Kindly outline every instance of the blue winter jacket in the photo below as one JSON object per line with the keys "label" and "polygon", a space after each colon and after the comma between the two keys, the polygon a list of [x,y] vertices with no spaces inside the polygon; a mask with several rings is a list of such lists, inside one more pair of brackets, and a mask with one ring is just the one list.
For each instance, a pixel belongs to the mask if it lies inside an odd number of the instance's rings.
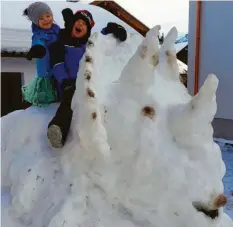
{"label": "blue winter jacket", "polygon": [[[61,94],[61,84],[64,79],[75,79],[77,78],[77,74],[79,70],[79,65],[80,61],[84,54],[86,49],[86,44],[78,47],[71,46],[65,45],[65,60],[64,62],[60,62],[55,65],[54,66],[52,72],[58,84],[57,89],[58,89],[58,93]],[[105,34],[105,32],[103,28],[101,32],[104,36]]]}
{"label": "blue winter jacket", "polygon": [[57,40],[60,29],[59,25],[53,24],[51,28],[47,30],[43,29],[40,28],[33,23],[32,22],[32,27],[31,25],[33,35],[32,38],[32,46],[37,45],[41,45],[46,48],[46,54],[43,58],[39,59],[36,59],[36,65],[37,73],[38,77],[51,77],[52,75],[52,70],[50,66],[50,60],[48,48],[49,45]]}

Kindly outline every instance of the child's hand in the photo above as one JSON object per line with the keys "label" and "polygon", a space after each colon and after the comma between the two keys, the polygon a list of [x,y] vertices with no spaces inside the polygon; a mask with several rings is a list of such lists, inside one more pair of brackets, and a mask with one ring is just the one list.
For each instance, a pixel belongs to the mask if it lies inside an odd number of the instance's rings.
{"label": "child's hand", "polygon": [[64,22],[65,29],[70,30],[70,32],[71,32],[73,25],[73,12],[70,8],[66,8],[62,10],[63,19],[65,23]]}
{"label": "child's hand", "polygon": [[27,54],[26,58],[28,59],[26,60],[32,60],[32,58],[42,58],[46,55],[46,51],[45,47],[44,47],[41,45],[35,45],[32,47],[31,48]]}
{"label": "child's hand", "polygon": [[125,29],[125,28],[118,24],[116,23],[110,22],[108,23],[106,28],[104,28],[105,34],[109,34],[112,33],[115,37],[121,41],[125,41],[127,38],[127,33]]}

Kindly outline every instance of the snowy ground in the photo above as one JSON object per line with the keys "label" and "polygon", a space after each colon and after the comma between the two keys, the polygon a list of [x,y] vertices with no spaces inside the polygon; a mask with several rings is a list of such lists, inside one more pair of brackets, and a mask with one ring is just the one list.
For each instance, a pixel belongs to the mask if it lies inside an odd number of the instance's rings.
{"label": "snowy ground", "polygon": [[222,152],[222,156],[226,166],[226,173],[223,179],[225,191],[225,195],[226,194],[228,198],[228,202],[225,207],[224,209],[227,214],[233,219],[233,146],[228,145],[224,145],[226,146],[221,147]]}
{"label": "snowy ground", "polygon": [[[222,154],[223,159],[226,166],[226,173],[223,179],[224,186],[224,190],[227,197],[228,201],[225,207],[224,208],[225,213],[227,213],[233,220],[233,148],[232,146],[228,146],[220,145],[221,146]],[[10,204],[11,202],[11,198],[9,188],[2,188],[1,193],[1,205],[4,206],[9,206],[6,204]],[[6,214],[7,210],[3,211],[2,216],[4,217],[3,218],[7,216]]]}

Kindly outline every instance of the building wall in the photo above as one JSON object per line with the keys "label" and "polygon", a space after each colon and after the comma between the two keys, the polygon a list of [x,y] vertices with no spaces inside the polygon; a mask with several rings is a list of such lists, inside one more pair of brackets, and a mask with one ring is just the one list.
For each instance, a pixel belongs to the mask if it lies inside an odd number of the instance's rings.
{"label": "building wall", "polygon": [[[219,84],[217,92],[217,101],[218,109],[216,114],[216,118],[227,119],[233,120],[233,26],[232,28],[233,20],[233,1],[202,1],[201,27],[200,48],[200,60],[199,83],[200,88],[209,73],[215,73],[219,80]],[[190,1],[189,22],[189,37],[188,70],[189,68],[188,77],[188,89],[193,95],[194,81],[195,57],[195,45],[196,13],[197,1]]]}
{"label": "building wall", "polygon": [[22,79],[22,84],[29,83],[36,75],[36,67],[35,62],[34,60],[30,61],[24,58],[7,58],[3,57],[5,58],[1,58],[1,72],[20,72],[23,74]]}

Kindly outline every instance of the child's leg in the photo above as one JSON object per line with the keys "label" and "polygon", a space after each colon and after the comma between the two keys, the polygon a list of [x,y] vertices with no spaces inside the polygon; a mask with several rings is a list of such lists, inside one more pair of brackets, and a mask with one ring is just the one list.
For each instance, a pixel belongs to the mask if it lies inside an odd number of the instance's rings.
{"label": "child's leg", "polygon": [[71,109],[71,103],[73,95],[75,91],[75,80],[67,79],[63,81],[61,86],[62,92],[62,97],[60,106],[58,108],[56,113],[54,117],[49,124],[48,127],[47,135],[53,147],[58,148],[60,148],[64,146],[67,136],[69,132],[70,126],[72,120],[72,116],[73,112]]}

